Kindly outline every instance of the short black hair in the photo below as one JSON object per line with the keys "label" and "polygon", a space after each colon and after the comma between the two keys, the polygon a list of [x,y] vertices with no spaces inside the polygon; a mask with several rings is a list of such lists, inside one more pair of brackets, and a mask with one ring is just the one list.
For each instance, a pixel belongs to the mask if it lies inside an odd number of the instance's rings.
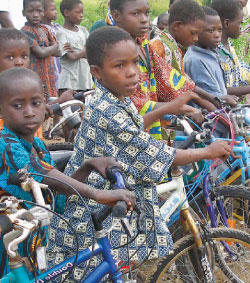
{"label": "short black hair", "polygon": [[222,21],[223,21],[226,19],[228,19],[232,21],[236,19],[239,14],[239,12],[242,8],[240,4],[239,4],[237,0],[213,0],[212,5],[211,3],[211,8],[215,9],[218,13]]}
{"label": "short black hair", "polygon": [[110,8],[111,12],[113,10],[117,10],[121,12],[122,12],[124,4],[127,2],[135,1],[137,0],[110,0]]}
{"label": "short black hair", "polygon": [[10,82],[20,81],[20,83],[26,78],[28,78],[33,81],[38,81],[36,82],[40,85],[41,89],[43,89],[42,84],[42,82],[39,76],[33,70],[21,67],[12,67],[14,68],[7,69],[0,73],[0,103],[1,103],[5,96],[9,94],[10,88],[14,85]]}
{"label": "short black hair", "polygon": [[54,0],[43,0],[44,4],[44,9],[46,10],[49,6],[51,3],[55,3]]}
{"label": "short black hair", "polygon": [[182,22],[183,24],[187,24],[193,22],[197,20],[204,20],[205,16],[202,8],[195,1],[189,0],[182,0],[177,2],[172,5],[169,11],[170,14],[169,19],[169,24],[170,26],[173,22],[178,21]]}
{"label": "short black hair", "polygon": [[98,29],[91,33],[87,40],[86,44],[86,48],[87,58],[89,65],[96,65],[100,67],[104,66],[103,65],[103,61],[105,57],[105,55],[110,46],[111,46],[121,41],[126,41],[130,40],[133,41],[133,40],[130,34],[126,31],[118,27],[108,26],[104,27],[102,27]]}
{"label": "short black hair", "polygon": [[157,23],[158,25],[161,21],[162,20],[166,17],[170,15],[167,13],[163,13],[159,15],[158,18]]}
{"label": "short black hair", "polygon": [[44,9],[44,1],[42,0],[23,0],[23,10],[25,10],[27,6],[27,3],[32,2],[40,2],[42,5]]}
{"label": "short black hair", "polygon": [[63,16],[64,16],[64,11],[67,10],[71,10],[73,9],[75,5],[79,4],[83,4],[81,0],[62,0],[62,2],[60,4],[60,11]]}
{"label": "short black hair", "polygon": [[210,7],[206,6],[202,6],[202,8],[205,14],[205,16],[219,16],[218,12],[214,9]]}
{"label": "short black hair", "polygon": [[23,31],[12,28],[4,28],[0,29],[0,50],[1,50],[7,41],[12,40],[23,40],[27,41],[27,45],[29,46],[29,40],[25,33]]}

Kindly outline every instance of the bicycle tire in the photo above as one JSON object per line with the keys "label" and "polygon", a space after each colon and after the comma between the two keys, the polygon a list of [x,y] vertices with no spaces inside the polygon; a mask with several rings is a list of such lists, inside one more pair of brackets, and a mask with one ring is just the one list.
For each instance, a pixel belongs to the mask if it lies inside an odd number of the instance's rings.
{"label": "bicycle tire", "polygon": [[220,186],[215,188],[214,192],[215,196],[222,197],[224,198],[224,208],[228,219],[234,220],[236,228],[241,230],[242,231],[243,230],[248,233],[250,233],[250,188],[239,185],[237,186]]}
{"label": "bicycle tire", "polygon": [[[178,282],[177,279],[185,280],[187,273],[179,274],[176,267],[176,262],[181,261],[181,257],[186,253],[187,255],[191,250],[195,249],[195,245],[193,237],[190,234],[177,241],[174,245],[174,253],[165,258],[160,259],[157,265],[157,269],[155,273],[151,275],[150,282],[153,283],[174,282]],[[246,248],[250,250],[250,235],[236,229],[218,228],[211,228],[206,235],[202,235],[204,240],[206,238],[211,245],[215,245],[217,250],[221,246],[220,241],[223,240],[237,242],[242,244]],[[223,281],[219,281],[219,277],[221,278],[223,274],[218,272],[213,272],[216,282],[226,282],[228,278],[224,277]],[[192,282],[200,282],[200,278],[191,278]],[[242,276],[242,269],[238,271]],[[187,271],[191,266],[186,266]],[[171,280],[170,276],[172,276],[174,280]],[[216,246],[215,244],[216,240],[217,241]],[[236,282],[242,282],[241,280]],[[249,279],[249,275],[247,278]]]}
{"label": "bicycle tire", "polygon": [[74,149],[74,144],[69,142],[64,142],[62,143],[55,143],[47,144],[47,147],[49,151],[57,151],[64,150],[73,151]]}

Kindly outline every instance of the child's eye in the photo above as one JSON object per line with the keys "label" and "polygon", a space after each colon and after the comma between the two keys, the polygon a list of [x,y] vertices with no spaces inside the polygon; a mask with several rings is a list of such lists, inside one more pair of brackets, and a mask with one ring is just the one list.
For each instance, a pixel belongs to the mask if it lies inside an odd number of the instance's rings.
{"label": "child's eye", "polygon": [[14,104],[13,107],[17,109],[19,109],[23,106],[20,104]]}
{"label": "child's eye", "polygon": [[27,59],[28,57],[28,55],[23,55],[23,59]]}
{"label": "child's eye", "polygon": [[116,65],[115,64],[115,68],[122,68],[123,66],[123,64],[121,63]]}
{"label": "child's eye", "polygon": [[138,16],[138,12],[134,12],[133,14],[134,16]]}
{"label": "child's eye", "polygon": [[15,57],[11,55],[7,57],[9,58],[7,59],[13,60],[14,58]]}
{"label": "child's eye", "polygon": [[40,106],[42,102],[40,101],[34,101],[33,103],[33,107],[34,105],[35,107]]}

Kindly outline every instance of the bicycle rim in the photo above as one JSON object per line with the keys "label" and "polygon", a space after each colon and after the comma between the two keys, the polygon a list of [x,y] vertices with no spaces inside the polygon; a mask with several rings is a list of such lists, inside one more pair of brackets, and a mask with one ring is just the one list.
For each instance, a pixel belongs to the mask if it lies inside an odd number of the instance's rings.
{"label": "bicycle rim", "polygon": [[[249,256],[250,246],[250,235],[241,231],[234,229],[216,228],[214,229],[210,229],[209,233],[207,237],[209,241],[209,246],[213,246],[219,256],[220,260],[225,259],[224,265],[227,265],[231,271],[239,281],[234,282],[249,282],[250,274],[250,260]],[[153,275],[150,282],[158,283],[169,282],[202,282],[199,277],[195,274],[194,269],[189,258],[190,251],[195,250],[195,244],[191,235],[188,235],[175,243],[175,247],[174,254],[164,259],[159,262],[157,270]],[[223,240],[241,243],[242,251],[244,250],[244,255],[241,251],[241,256],[233,262],[234,268],[232,269],[226,257],[222,255],[221,241]],[[213,270],[214,280],[217,282],[230,282],[230,281],[219,268],[219,264],[216,264]],[[245,276],[248,281],[244,281]],[[232,248],[237,254],[236,249]],[[186,268],[182,269],[184,265]]]}

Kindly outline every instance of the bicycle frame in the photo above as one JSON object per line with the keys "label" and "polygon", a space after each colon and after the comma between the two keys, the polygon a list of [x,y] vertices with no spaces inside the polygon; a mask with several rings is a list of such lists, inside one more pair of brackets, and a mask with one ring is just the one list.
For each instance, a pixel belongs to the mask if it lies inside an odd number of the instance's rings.
{"label": "bicycle frame", "polygon": [[[118,271],[117,264],[113,257],[111,253],[111,246],[108,237],[108,231],[102,230],[96,233],[97,244],[95,244],[93,251],[90,247],[79,252],[77,260],[77,265],[84,262],[88,260],[93,256],[97,255],[102,254],[104,259],[82,282],[89,283],[99,282],[102,278],[108,274],[110,274],[112,278],[112,282],[117,283],[122,283],[122,273]],[[43,273],[37,276],[37,282],[34,278],[30,279],[26,268],[21,262],[21,266],[17,264],[19,262],[11,260],[10,265],[12,271],[0,280],[1,283],[36,283],[43,283],[48,282],[53,279],[69,271],[73,266],[74,261],[76,256],[73,256]],[[81,278],[77,279],[80,280]]]}
{"label": "bicycle frame", "polygon": [[162,216],[167,223],[172,215],[179,207],[180,211],[180,221],[184,234],[192,233],[196,246],[201,266],[195,266],[196,269],[201,278],[205,277],[206,282],[211,282],[213,277],[211,267],[205,251],[205,247],[203,244],[199,230],[192,215],[190,214],[188,201],[187,199],[186,192],[183,180],[182,172],[180,170],[172,172],[172,181],[158,185],[157,190],[158,194],[169,192],[173,193],[166,201],[160,209]]}

